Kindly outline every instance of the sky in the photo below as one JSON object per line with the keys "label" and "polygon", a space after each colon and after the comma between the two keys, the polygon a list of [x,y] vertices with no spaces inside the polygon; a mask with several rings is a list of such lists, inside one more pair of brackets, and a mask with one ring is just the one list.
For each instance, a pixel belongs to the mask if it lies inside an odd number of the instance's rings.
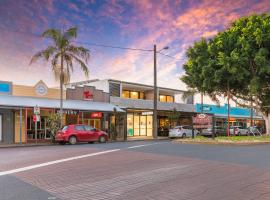
{"label": "sky", "polygon": [[[168,45],[169,50],[162,50],[161,52],[170,56],[158,55],[158,86],[180,89],[186,89],[185,85],[178,79],[185,73],[182,66],[186,60],[185,55],[187,48],[202,37],[209,38],[228,27],[234,20],[242,16],[246,16],[270,11],[270,0],[15,0],[0,0],[0,80],[11,81],[16,84],[33,85],[42,79],[49,86],[54,87],[58,85],[54,78],[50,65],[45,62],[39,62],[29,65],[32,56],[37,52],[43,49],[48,45],[48,41],[38,36],[48,28],[66,29],[76,25],[78,29],[78,36],[76,40],[76,45],[82,45],[90,50],[91,57],[88,63],[90,73],[89,79],[102,79],[109,78],[147,84],[153,84],[153,52],[127,50],[94,46],[89,44],[101,44],[113,46],[127,47],[151,50],[156,43],[158,51]],[[71,77],[71,82],[82,81],[87,79],[77,66]]]}

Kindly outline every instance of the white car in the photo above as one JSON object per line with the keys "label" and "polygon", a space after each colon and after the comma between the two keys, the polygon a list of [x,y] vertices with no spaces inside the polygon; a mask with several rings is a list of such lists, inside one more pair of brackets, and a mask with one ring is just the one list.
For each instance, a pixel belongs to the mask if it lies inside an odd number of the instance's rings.
{"label": "white car", "polygon": [[249,130],[244,128],[240,126],[230,126],[230,134],[233,135],[249,135]]}
{"label": "white car", "polygon": [[[190,126],[184,125],[186,126],[177,126],[169,130],[169,138],[174,138],[181,137],[183,138],[188,137],[192,137],[192,127]],[[198,131],[196,130],[194,130],[194,135],[195,137],[198,133]]]}

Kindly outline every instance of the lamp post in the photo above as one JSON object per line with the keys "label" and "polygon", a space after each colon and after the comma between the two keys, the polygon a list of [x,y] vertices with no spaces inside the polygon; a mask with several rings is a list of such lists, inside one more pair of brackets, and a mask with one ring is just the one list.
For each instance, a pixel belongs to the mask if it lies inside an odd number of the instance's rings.
{"label": "lamp post", "polygon": [[157,94],[157,53],[161,52],[160,51],[169,49],[169,47],[167,47],[167,46],[158,51],[157,50],[156,45],[154,45],[154,50],[153,48],[154,54],[154,91],[153,108],[154,106],[153,111],[153,138],[157,138],[157,124],[158,126],[157,121],[157,97],[158,99]]}

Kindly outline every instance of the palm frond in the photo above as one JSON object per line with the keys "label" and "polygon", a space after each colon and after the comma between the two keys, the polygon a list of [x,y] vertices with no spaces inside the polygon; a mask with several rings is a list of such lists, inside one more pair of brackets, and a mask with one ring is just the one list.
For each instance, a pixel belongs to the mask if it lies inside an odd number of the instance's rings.
{"label": "palm frond", "polygon": [[69,56],[73,59],[79,64],[81,68],[84,72],[86,77],[88,78],[89,76],[89,71],[87,65],[80,59],[74,55],[73,54],[69,54]]}
{"label": "palm frond", "polygon": [[78,47],[73,45],[69,45],[69,47],[65,50],[69,53],[74,54],[79,57],[83,59],[83,61],[84,59],[87,64],[90,57],[90,51],[87,49],[81,46]]}
{"label": "palm frond", "polygon": [[57,50],[54,46],[48,46],[50,47],[46,47],[48,48],[44,50],[37,53],[32,57],[30,61],[30,65],[40,59],[45,59],[47,62],[51,56],[53,56]]}
{"label": "palm frond", "polygon": [[45,32],[43,32],[42,36],[46,38],[50,38],[54,40],[55,44],[59,44],[59,42],[61,38],[61,31],[58,29],[50,29],[46,30]]}
{"label": "palm frond", "polygon": [[72,27],[65,31],[64,35],[63,33],[63,37],[67,40],[71,40],[70,39],[78,37],[77,36],[77,27]]}

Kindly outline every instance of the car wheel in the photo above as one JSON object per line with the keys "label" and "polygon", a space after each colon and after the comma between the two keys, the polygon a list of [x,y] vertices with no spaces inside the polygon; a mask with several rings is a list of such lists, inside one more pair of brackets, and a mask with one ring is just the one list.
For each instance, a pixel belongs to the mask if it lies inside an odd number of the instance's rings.
{"label": "car wheel", "polygon": [[102,143],[106,143],[106,138],[104,136],[100,136],[99,138],[99,142]]}
{"label": "car wheel", "polygon": [[182,138],[186,138],[186,134],[184,132],[182,135]]}
{"label": "car wheel", "polygon": [[69,139],[69,143],[72,145],[76,144],[77,142],[77,138],[75,136],[71,136]]}

